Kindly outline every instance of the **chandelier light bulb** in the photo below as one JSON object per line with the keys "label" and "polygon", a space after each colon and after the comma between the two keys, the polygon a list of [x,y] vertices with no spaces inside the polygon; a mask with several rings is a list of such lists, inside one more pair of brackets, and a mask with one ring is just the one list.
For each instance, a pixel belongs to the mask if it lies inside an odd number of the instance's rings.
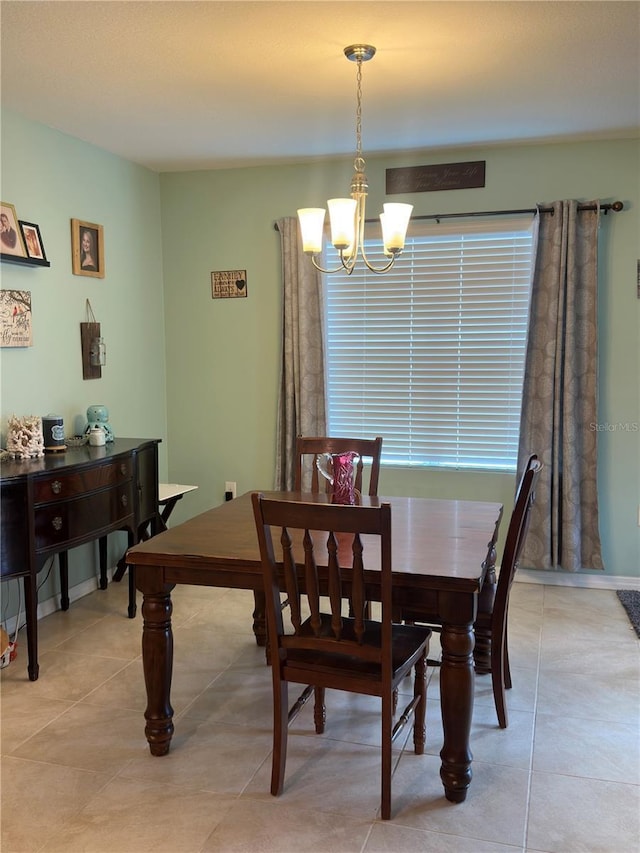
{"label": "chandelier light bulb", "polygon": [[331,242],[337,250],[344,251],[354,243],[356,230],[356,213],[357,201],[352,198],[338,198],[328,200],[327,204],[329,212],[331,228]]}
{"label": "chandelier light bulb", "polygon": [[322,244],[325,214],[326,212],[324,208],[304,208],[297,211],[302,239],[303,249],[304,253],[319,254],[322,250]]}
{"label": "chandelier light bulb", "polygon": [[406,234],[412,210],[412,206],[407,204],[399,203],[385,203],[383,206],[383,212],[380,216],[382,227],[383,240],[385,251],[394,254],[398,254],[404,249]]}

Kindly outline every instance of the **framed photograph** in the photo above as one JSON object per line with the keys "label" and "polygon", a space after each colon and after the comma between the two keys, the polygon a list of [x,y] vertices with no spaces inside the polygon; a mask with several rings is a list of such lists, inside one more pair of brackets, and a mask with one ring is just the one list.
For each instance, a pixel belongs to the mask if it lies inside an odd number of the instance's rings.
{"label": "framed photograph", "polygon": [[26,291],[0,290],[0,347],[32,347],[32,340],[31,292]]}
{"label": "framed photograph", "polygon": [[14,207],[11,203],[0,202],[0,251],[3,254],[26,258],[27,254],[21,231],[19,227],[16,212]]}
{"label": "framed photograph", "polygon": [[104,242],[103,226],[93,223],[72,219],[71,224],[72,254],[72,273],[77,275],[105,278]]}
{"label": "framed photograph", "polygon": [[22,220],[18,220],[23,239],[28,257],[30,258],[47,261],[39,227],[36,223],[29,223]]}
{"label": "framed photograph", "polygon": [[245,270],[231,270],[229,271],[217,271],[211,272],[211,282],[212,298],[235,298],[247,296],[247,278]]}

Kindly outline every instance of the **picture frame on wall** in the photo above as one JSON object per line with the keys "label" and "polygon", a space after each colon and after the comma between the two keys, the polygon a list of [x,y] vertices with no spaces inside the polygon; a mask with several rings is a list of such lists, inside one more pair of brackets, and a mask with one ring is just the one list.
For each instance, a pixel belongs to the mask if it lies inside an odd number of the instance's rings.
{"label": "picture frame on wall", "polygon": [[0,202],[0,252],[5,255],[10,255],[16,257],[27,258],[27,253],[23,239],[22,233],[19,226],[16,211],[14,205],[10,203]]}
{"label": "picture frame on wall", "polygon": [[29,347],[33,346],[32,329],[31,291],[0,290],[0,347],[7,348]]}
{"label": "picture frame on wall", "polygon": [[28,258],[46,261],[46,256],[39,227],[37,223],[30,223],[22,220],[18,220]]}
{"label": "picture frame on wall", "polygon": [[104,278],[105,274],[104,233],[103,226],[77,219],[71,219],[72,258],[72,272],[76,275]]}

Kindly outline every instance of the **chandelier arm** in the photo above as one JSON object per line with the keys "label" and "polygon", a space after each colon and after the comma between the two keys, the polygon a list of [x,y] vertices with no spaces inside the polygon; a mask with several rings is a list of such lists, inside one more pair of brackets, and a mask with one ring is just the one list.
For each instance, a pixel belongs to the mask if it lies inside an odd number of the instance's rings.
{"label": "chandelier arm", "polygon": [[[356,241],[356,249],[354,253],[354,265],[359,250],[361,257],[368,269],[372,272],[380,274],[385,272],[393,266],[395,259],[395,253],[388,262],[381,267],[374,266],[367,258],[365,247],[365,237],[364,233],[365,229],[366,214],[365,210],[366,202],[366,192],[358,193],[357,216]],[[364,160],[360,157],[363,169],[364,169]]]}
{"label": "chandelier arm", "polygon": [[344,253],[341,249],[340,253],[340,257],[342,265],[341,269],[345,269],[343,270],[350,276],[355,268],[357,259],[357,255],[351,255],[345,259]]}
{"label": "chandelier arm", "polygon": [[357,263],[358,255],[364,248],[364,225],[366,193],[352,184],[351,191],[351,196],[356,200],[354,237],[354,241],[351,251],[348,256],[345,256],[344,250],[340,250],[340,256],[343,267],[350,275]]}
{"label": "chandelier arm", "polygon": [[[316,260],[316,253],[310,255],[311,260],[314,267],[319,271],[325,274],[334,274],[340,272],[345,268],[349,276],[353,270],[354,266],[353,264],[350,268],[342,261],[341,265],[336,267],[335,269],[326,269],[319,265]],[[341,261],[342,259],[342,251],[341,254]]]}
{"label": "chandelier arm", "polygon": [[363,247],[361,254],[363,260],[366,266],[370,271],[374,273],[379,274],[383,273],[390,269],[394,264],[396,259],[396,255],[393,255],[389,261],[385,265],[381,267],[376,267],[371,264],[367,258]]}
{"label": "chandelier arm", "polygon": [[350,274],[357,263],[358,254],[361,246],[358,233],[358,229],[356,227],[353,247],[351,252],[347,255],[344,249],[339,250],[342,267]]}
{"label": "chandelier arm", "polygon": [[[311,260],[315,268],[319,271],[325,274],[334,274],[344,270],[347,275],[352,275],[356,265],[354,259],[350,263],[344,259],[344,252],[340,251],[341,265],[333,269],[325,269],[317,263],[315,254],[310,255]],[[369,261],[363,248],[361,252],[362,259],[369,270],[374,273],[379,274],[384,273],[392,267],[396,259],[396,254],[391,258],[387,264],[382,267],[375,267]]]}

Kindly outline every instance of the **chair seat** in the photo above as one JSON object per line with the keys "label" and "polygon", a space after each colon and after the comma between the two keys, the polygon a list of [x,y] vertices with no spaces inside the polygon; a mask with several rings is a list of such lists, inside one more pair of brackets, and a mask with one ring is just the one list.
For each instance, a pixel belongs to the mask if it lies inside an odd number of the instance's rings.
{"label": "chair seat", "polygon": [[[358,643],[354,629],[355,619],[343,618],[341,640],[334,640],[330,614],[320,613],[321,623],[317,637],[309,619],[305,620],[290,646],[287,638],[283,638],[283,647],[287,649],[287,675],[293,680],[293,671],[297,666],[333,676],[344,674],[350,679],[356,676],[381,681],[381,664],[375,660],[364,660],[343,650],[351,642]],[[392,632],[392,666],[394,683],[402,678],[414,666],[423,646],[430,639],[431,629],[422,626],[394,625]],[[372,658],[382,647],[382,623],[366,620],[362,646],[372,650]],[[320,637],[327,641],[320,652],[317,645]],[[305,637],[314,648],[304,649]]]}

